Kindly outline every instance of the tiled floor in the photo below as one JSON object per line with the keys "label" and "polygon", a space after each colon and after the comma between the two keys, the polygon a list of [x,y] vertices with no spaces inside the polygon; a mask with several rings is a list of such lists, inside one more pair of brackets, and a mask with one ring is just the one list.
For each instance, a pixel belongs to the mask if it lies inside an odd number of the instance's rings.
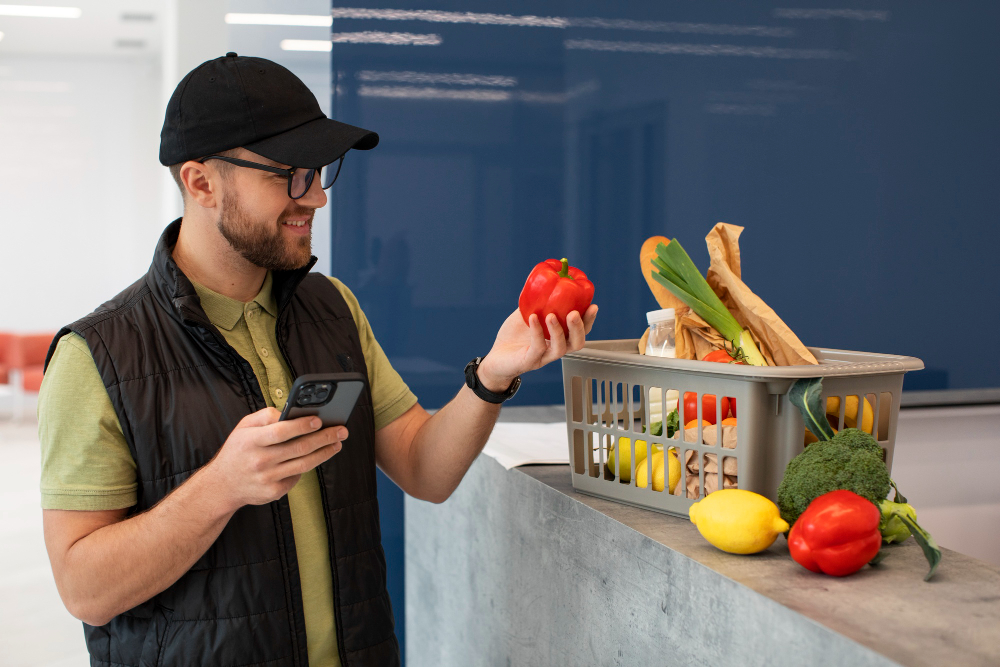
{"label": "tiled floor", "polygon": [[4,667],[60,667],[83,666],[89,664],[81,623],[72,617],[63,607],[54,583],[44,545],[41,518],[39,483],[40,466],[36,425],[32,423],[15,424],[0,421],[0,509],[0,664]]}
{"label": "tiled floor", "polygon": [[[1000,437],[1000,406],[965,408],[905,410],[900,414],[893,476],[915,506],[919,507],[921,522],[942,545],[1000,565]],[[36,426],[32,423],[13,424],[0,418],[0,545],[0,667],[82,667],[88,663],[81,625],[64,610],[55,588],[43,542],[38,486],[39,462]],[[541,408],[530,414],[547,421],[551,412],[558,420],[559,412]]]}

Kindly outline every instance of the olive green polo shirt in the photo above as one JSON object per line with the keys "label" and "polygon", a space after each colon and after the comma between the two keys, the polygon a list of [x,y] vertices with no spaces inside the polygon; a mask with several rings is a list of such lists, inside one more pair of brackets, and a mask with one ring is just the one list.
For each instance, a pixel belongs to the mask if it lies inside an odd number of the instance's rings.
{"label": "olive green polo shirt", "polygon": [[[85,340],[71,333],[59,341],[40,388],[38,411],[42,461],[41,488],[43,509],[107,510],[131,507],[136,503],[137,482],[135,465],[112,404]],[[301,580],[310,666],[340,666],[337,650],[328,541],[317,473],[313,470],[305,474],[288,494]],[[251,302],[243,303],[194,284],[205,313],[227,341],[251,365],[268,406],[283,409],[293,379],[276,341],[277,304],[272,294],[272,278],[269,272],[259,293]],[[331,278],[350,308],[357,326],[372,393],[376,431],[394,421],[418,401],[389,363],[352,292],[337,279]]]}

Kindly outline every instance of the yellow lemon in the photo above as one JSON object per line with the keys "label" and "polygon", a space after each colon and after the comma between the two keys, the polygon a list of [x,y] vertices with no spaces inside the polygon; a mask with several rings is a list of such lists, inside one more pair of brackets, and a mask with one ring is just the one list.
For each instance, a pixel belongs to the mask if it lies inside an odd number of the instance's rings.
{"label": "yellow lemon", "polygon": [[779,510],[773,502],[761,495],[743,489],[723,489],[712,493],[689,508],[689,517],[704,538],[714,546],[729,553],[750,554],[765,550],[774,542],[778,534],[789,530],[788,524],[780,518]]}
{"label": "yellow lemon", "polygon": [[[664,467],[662,450],[656,450],[651,456],[653,471],[652,482],[654,491],[664,491]],[[673,492],[680,478],[680,464],[674,449],[670,447],[668,451],[669,483],[669,493]],[[645,459],[636,468],[636,486],[642,488],[646,488],[648,481],[648,464],[650,459]]]}
{"label": "yellow lemon", "polygon": [[[874,411],[869,401],[865,397],[864,402],[862,424],[860,428],[857,424],[857,420],[859,408],[859,400],[857,396],[847,396],[845,407],[844,427],[849,428],[858,428],[866,432],[871,433],[874,420]],[[829,397],[827,400],[826,410],[827,414],[832,415],[835,419],[839,420],[840,408],[840,397]]]}
{"label": "yellow lemon", "polygon": [[[618,476],[623,483],[631,482],[631,440],[627,437],[618,437],[616,445],[612,445],[606,465],[609,472],[614,476],[616,459],[619,467]],[[636,467],[647,457],[647,442],[643,440],[635,440]],[[654,444],[654,452],[662,451],[662,447]],[[619,448],[621,456],[617,456]]]}

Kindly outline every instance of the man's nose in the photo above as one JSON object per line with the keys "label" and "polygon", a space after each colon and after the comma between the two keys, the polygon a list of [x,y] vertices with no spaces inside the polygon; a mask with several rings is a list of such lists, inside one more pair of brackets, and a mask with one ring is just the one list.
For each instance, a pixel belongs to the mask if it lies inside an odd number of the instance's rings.
{"label": "man's nose", "polygon": [[318,209],[326,205],[327,201],[327,197],[325,192],[322,188],[320,174],[317,174],[313,180],[306,194],[302,197],[295,201],[303,206]]}

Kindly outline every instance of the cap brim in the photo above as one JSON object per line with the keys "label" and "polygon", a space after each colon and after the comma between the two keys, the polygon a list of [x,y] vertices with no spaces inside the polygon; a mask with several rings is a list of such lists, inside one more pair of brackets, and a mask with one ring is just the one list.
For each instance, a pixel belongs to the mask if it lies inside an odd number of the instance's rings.
{"label": "cap brim", "polygon": [[303,124],[280,134],[242,146],[253,152],[280,163],[299,168],[318,168],[328,165],[339,158],[351,149],[370,150],[378,144],[380,137],[374,132],[324,117]]}

